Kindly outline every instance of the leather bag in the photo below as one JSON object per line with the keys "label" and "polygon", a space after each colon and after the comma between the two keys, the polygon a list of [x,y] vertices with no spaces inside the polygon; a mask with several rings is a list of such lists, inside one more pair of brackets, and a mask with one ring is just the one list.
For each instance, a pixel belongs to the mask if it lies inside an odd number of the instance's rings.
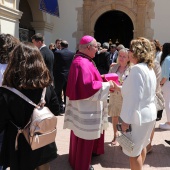
{"label": "leather bag", "polygon": [[121,132],[120,133],[116,140],[117,140],[117,141],[121,147],[129,152],[132,152],[135,145],[126,135]]}
{"label": "leather bag", "polygon": [[57,129],[56,130],[57,122],[57,118],[49,109],[49,108],[44,106],[45,102],[45,100],[46,88],[43,89],[41,100],[39,104],[37,105],[28,98],[23,94],[19,91],[17,89],[8,87],[6,86],[1,86],[13,92],[18,95],[26,101],[34,106],[35,106],[30,120],[26,126],[22,129],[15,124],[11,121],[12,124],[18,128],[18,131],[15,142],[15,148],[17,151],[18,145],[18,136],[19,136],[21,132],[25,137],[31,148],[33,150],[40,148],[49,144],[53,142],[55,142],[55,140]]}

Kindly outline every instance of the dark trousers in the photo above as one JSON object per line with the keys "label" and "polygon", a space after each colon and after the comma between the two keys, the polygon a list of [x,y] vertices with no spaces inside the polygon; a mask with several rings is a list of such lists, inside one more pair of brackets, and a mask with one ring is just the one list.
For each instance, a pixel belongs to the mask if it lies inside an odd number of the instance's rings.
{"label": "dark trousers", "polygon": [[[57,95],[60,107],[60,110],[63,110],[63,104],[66,104],[66,93],[67,81],[64,79],[59,79],[54,81],[55,83],[55,91]],[[62,92],[63,92],[64,97],[64,101],[62,97]]]}
{"label": "dark trousers", "polygon": [[[66,104],[66,88],[67,84],[65,83],[63,86],[63,87],[60,91],[56,90],[56,95],[57,93],[58,100],[60,104]],[[64,97],[64,101],[62,98],[62,91],[63,93]]]}
{"label": "dark trousers", "polygon": [[157,110],[157,120],[156,118],[157,121],[161,120],[162,116],[163,110],[159,110],[158,112]]}
{"label": "dark trousers", "polygon": [[[0,135],[0,151],[1,153],[1,149],[3,138],[3,134],[5,133],[1,132]],[[3,170],[3,168],[4,167],[0,166],[0,170]]]}

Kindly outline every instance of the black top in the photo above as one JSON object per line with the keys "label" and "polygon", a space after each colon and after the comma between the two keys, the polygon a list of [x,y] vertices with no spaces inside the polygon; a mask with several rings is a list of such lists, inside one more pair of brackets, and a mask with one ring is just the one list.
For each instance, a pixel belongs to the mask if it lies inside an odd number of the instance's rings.
{"label": "black top", "polygon": [[[5,167],[10,167],[11,170],[34,170],[38,166],[46,163],[56,158],[57,156],[57,151],[56,144],[52,143],[36,150],[32,151],[30,146],[27,142],[23,134],[20,134],[18,140],[18,149],[19,150],[15,151],[15,140],[17,133],[17,129],[10,121],[14,122],[18,127],[24,127],[28,122],[30,118],[33,111],[34,107],[14,93],[4,88],[0,87],[0,106],[1,110],[0,119],[0,132],[4,130],[4,135],[3,140],[0,157],[0,165],[3,165]],[[56,95],[52,86],[47,87],[45,99],[46,101],[46,106],[57,116],[59,112],[59,105],[57,100]],[[24,94],[34,102],[38,104],[40,100],[42,92],[42,89],[37,89],[33,90],[20,90]]]}
{"label": "black top", "polygon": [[67,80],[68,76],[68,74],[73,58],[75,53],[69,50],[67,49],[69,48],[64,48],[64,49],[56,51],[55,50],[54,57],[55,55],[54,60],[54,70],[53,72],[54,76],[54,80],[55,78],[57,82],[58,79],[62,79],[63,78]]}
{"label": "black top", "polygon": [[96,53],[95,57],[93,59],[95,63],[98,70],[99,70],[100,74],[107,74],[109,70],[110,66],[110,56],[109,52],[103,52],[99,54]]}

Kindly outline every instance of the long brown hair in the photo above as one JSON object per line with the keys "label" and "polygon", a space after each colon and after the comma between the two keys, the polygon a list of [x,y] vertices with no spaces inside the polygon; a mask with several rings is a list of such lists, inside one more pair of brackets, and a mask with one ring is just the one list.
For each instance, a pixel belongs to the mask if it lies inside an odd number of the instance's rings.
{"label": "long brown hair", "polygon": [[7,64],[9,60],[10,55],[12,51],[20,42],[18,39],[13,36],[9,34],[5,34],[3,33],[1,34],[0,35],[0,63],[5,64]]}
{"label": "long brown hair", "polygon": [[19,89],[29,89],[42,88],[46,87],[51,84],[52,80],[49,71],[46,66],[42,56],[39,50],[36,46],[31,43],[26,42],[24,43],[20,43],[13,51],[8,65],[4,74],[4,79],[2,84],[5,85]]}
{"label": "long brown hair", "polygon": [[156,51],[162,51],[162,49],[161,45],[159,41],[154,39],[153,41],[155,45],[156,49]]}

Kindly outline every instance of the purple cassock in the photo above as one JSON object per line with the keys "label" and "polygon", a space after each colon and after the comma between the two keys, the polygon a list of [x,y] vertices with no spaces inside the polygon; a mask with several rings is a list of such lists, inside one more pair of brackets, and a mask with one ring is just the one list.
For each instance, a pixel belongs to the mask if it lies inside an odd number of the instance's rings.
{"label": "purple cassock", "polygon": [[[79,100],[88,98],[92,96],[102,88],[102,81],[103,81],[100,74],[94,64],[91,58],[88,56],[79,52],[75,55],[75,57],[70,68],[68,79],[66,94],[66,95],[69,99],[70,100]],[[89,167],[91,160],[92,153],[95,154],[99,155],[104,153],[104,134],[105,133],[101,134],[100,138],[93,140],[88,140],[82,139],[76,136],[73,131],[71,131],[70,140],[69,156],[69,160],[71,167],[75,170],[89,170]]]}

